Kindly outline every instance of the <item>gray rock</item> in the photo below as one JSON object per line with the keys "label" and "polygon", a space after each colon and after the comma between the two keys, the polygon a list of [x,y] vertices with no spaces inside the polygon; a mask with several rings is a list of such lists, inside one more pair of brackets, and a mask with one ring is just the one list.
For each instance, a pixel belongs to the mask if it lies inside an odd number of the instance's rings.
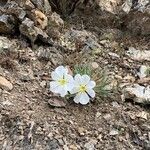
{"label": "gray rock", "polygon": [[11,1],[7,3],[6,4],[4,7],[5,12],[8,14],[13,15],[17,18],[22,21],[25,17],[26,16],[26,12],[23,8],[18,5],[19,4],[14,1]]}
{"label": "gray rock", "polygon": [[6,15],[4,14],[0,16],[0,33],[2,33],[9,34],[14,32],[14,28],[15,24],[14,17],[11,15]]}
{"label": "gray rock", "polygon": [[31,0],[31,1],[38,9],[42,10],[43,8],[43,0]]}
{"label": "gray rock", "polygon": [[48,140],[47,143],[47,149],[50,150],[59,150],[60,148],[58,141],[55,139],[51,140]]}
{"label": "gray rock", "polygon": [[20,26],[19,29],[21,33],[22,34],[29,38],[31,41],[31,42],[35,43],[34,42],[36,39],[37,38],[37,34],[35,30],[34,29],[34,22],[28,18],[25,18],[25,19]]}
{"label": "gray rock", "polygon": [[0,3],[0,7],[2,7],[6,4],[8,0],[1,0]]}
{"label": "gray rock", "polygon": [[90,141],[86,143],[85,142],[84,148],[87,150],[95,150],[95,145],[97,144],[97,140],[92,140]]}
{"label": "gray rock", "polygon": [[10,42],[8,38],[1,36],[0,37],[0,53],[1,53],[5,50],[9,50],[13,44]]}
{"label": "gray rock", "polygon": [[109,135],[114,136],[119,134],[118,130],[114,129],[110,131]]}
{"label": "gray rock", "polygon": [[35,9],[35,7],[33,3],[29,0],[27,0],[25,3],[25,7],[28,11],[29,10]]}
{"label": "gray rock", "polygon": [[42,61],[52,61],[50,62],[54,65],[58,65],[62,64],[63,60],[63,57],[61,53],[60,54],[60,50],[59,52],[55,47],[46,47],[40,46],[37,50],[38,54],[37,52],[38,58],[41,62]]}
{"label": "gray rock", "polygon": [[25,18],[25,19],[20,26],[19,29],[21,33],[22,34],[29,38],[30,39],[32,44],[34,44],[34,43],[38,38],[44,41],[45,42],[47,41],[48,37],[48,35],[39,28],[38,28],[34,26],[34,22],[28,18]]}

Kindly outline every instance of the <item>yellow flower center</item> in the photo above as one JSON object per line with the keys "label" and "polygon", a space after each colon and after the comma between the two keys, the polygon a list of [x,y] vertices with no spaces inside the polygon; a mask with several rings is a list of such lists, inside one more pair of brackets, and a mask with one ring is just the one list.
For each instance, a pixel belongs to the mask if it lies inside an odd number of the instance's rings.
{"label": "yellow flower center", "polygon": [[85,92],[87,90],[86,85],[80,85],[79,89],[81,93],[82,92]]}
{"label": "yellow flower center", "polygon": [[67,82],[67,80],[63,79],[61,79],[58,81],[60,85],[64,86]]}

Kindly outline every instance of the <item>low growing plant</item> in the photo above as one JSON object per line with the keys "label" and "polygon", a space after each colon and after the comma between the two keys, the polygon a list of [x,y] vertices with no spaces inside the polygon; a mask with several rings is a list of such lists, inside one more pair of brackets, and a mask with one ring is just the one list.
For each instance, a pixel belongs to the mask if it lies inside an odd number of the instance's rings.
{"label": "low growing plant", "polygon": [[72,74],[70,74],[70,72],[67,67],[61,66],[57,67],[51,74],[52,80],[54,80],[50,82],[50,91],[57,94],[60,94],[61,97],[64,97],[68,95],[74,97],[74,99],[73,99],[75,103],[79,103],[83,105],[88,104],[90,101],[90,99],[95,97],[96,96],[101,96],[105,97],[108,96],[109,93],[108,86],[110,83],[106,74],[105,71],[101,71],[98,69],[93,69],[87,64],[78,65],[80,64],[76,65],[75,65],[72,71]]}

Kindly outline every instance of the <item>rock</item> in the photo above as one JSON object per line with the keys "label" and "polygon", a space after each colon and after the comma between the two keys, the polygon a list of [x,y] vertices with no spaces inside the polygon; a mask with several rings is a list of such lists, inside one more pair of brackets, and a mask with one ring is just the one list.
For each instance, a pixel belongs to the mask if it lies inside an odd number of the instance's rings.
{"label": "rock", "polygon": [[97,112],[95,116],[97,117],[95,118],[99,118],[102,114],[99,112]]}
{"label": "rock", "polygon": [[40,85],[42,88],[46,87],[46,81],[42,81],[40,84]]}
{"label": "rock", "polygon": [[78,132],[80,136],[84,136],[85,135],[84,131],[85,133],[85,129],[83,127],[79,127],[78,130]]}
{"label": "rock", "polygon": [[41,61],[51,61],[54,65],[58,65],[62,63],[63,59],[63,57],[59,51],[54,47],[46,47],[40,46],[37,51],[38,59]]}
{"label": "rock", "polygon": [[20,73],[20,80],[23,82],[28,82],[34,79],[34,77],[30,74],[24,73]]}
{"label": "rock", "polygon": [[72,29],[68,31],[67,31],[64,36],[63,35],[60,39],[60,44],[64,47],[65,47],[70,50],[72,51],[76,50],[79,51],[83,51],[87,52],[91,50],[96,51],[100,49],[101,49],[101,45],[98,43],[98,39],[90,32],[85,31],[87,30],[81,30],[83,31],[77,30]]}
{"label": "rock", "polygon": [[97,69],[99,66],[97,62],[92,62],[91,65],[93,69]]}
{"label": "rock", "polygon": [[117,54],[112,52],[107,53],[113,58],[111,59],[117,59],[121,57]]}
{"label": "rock", "polygon": [[45,13],[44,15],[41,11],[37,10],[33,10],[31,11],[32,13],[32,19],[37,27],[42,28],[40,29],[45,29],[46,28],[48,24],[48,20],[46,16],[45,17]]}
{"label": "rock", "polygon": [[5,78],[1,76],[0,77],[0,88],[5,89],[3,90],[8,90],[9,91],[13,89],[13,87],[12,83]]}
{"label": "rock", "polygon": [[7,13],[8,14],[15,16],[15,17],[21,21],[23,21],[23,19],[24,19],[26,15],[26,11],[24,11],[24,9],[19,6],[18,3],[17,3],[14,1],[8,1],[4,7],[4,9]]}
{"label": "rock", "polygon": [[52,12],[50,4],[48,0],[44,0],[44,13],[45,11],[46,15],[50,15]]}
{"label": "rock", "polygon": [[131,86],[126,86],[128,87],[124,88],[124,95],[125,99],[133,99],[134,102],[145,104],[150,104],[150,86],[145,87],[143,86],[137,85],[139,84],[135,84]]}
{"label": "rock", "polygon": [[117,14],[119,9],[119,5],[121,2],[121,0],[97,0],[97,2],[100,7],[103,11],[107,11],[113,14]]}
{"label": "rock", "polygon": [[64,145],[63,148],[63,150],[69,150],[68,146],[66,145]]}
{"label": "rock", "polygon": [[4,7],[6,4],[8,0],[1,0],[0,3],[0,7]]}
{"label": "rock", "polygon": [[144,78],[148,75],[148,71],[150,68],[146,66],[142,65],[140,68],[140,72],[139,70],[138,75],[140,78]]}
{"label": "rock", "polygon": [[60,143],[58,144],[62,146],[65,145],[64,140],[62,138],[58,138],[57,141]]}
{"label": "rock", "polygon": [[56,150],[60,149],[60,147],[58,141],[55,139],[51,139],[53,140],[48,140],[47,143],[47,148],[45,149],[49,149]]}
{"label": "rock", "polygon": [[109,135],[114,136],[119,134],[118,130],[114,129],[110,131]]}
{"label": "rock", "polygon": [[[44,47],[39,47],[39,49],[38,49],[38,58],[39,60],[46,60],[46,61],[49,61],[51,59],[51,52],[50,49],[53,49],[53,48],[44,48]],[[54,49],[55,49],[55,48]]]}
{"label": "rock", "polygon": [[34,43],[38,38],[44,41],[45,42],[47,41],[48,37],[48,35],[39,28],[38,28],[34,26],[34,22],[29,19],[30,18],[25,18],[25,19],[20,26],[19,29],[21,33],[22,34],[29,38],[30,39],[32,44],[34,44]]}
{"label": "rock", "polygon": [[143,12],[147,9],[149,2],[149,0],[139,0],[135,2],[134,2],[131,0],[125,0],[124,4],[122,6],[122,10],[127,13],[129,13],[132,7],[133,8],[136,10]]}
{"label": "rock", "polygon": [[73,144],[74,145],[70,145],[69,148],[71,150],[78,150],[78,147],[77,146]]}
{"label": "rock", "polygon": [[32,42],[34,43],[37,38],[37,34],[34,28],[35,28],[34,23],[33,21],[28,18],[25,18],[25,19],[20,26],[19,29],[21,33],[22,34],[29,38],[31,41]]}
{"label": "rock", "polygon": [[122,10],[127,13],[129,13],[131,9],[132,5],[132,0],[126,0],[122,6]]}
{"label": "rock", "polygon": [[12,15],[6,15],[4,14],[0,16],[0,33],[9,34],[13,33],[14,31],[15,24],[14,21],[15,23],[14,18]]}
{"label": "rock", "polygon": [[84,146],[85,149],[88,150],[94,150],[95,149],[94,145],[90,143],[86,143]]}
{"label": "rock", "polygon": [[5,101],[4,102],[3,100],[2,105],[13,106],[14,104],[7,100]]}
{"label": "rock", "polygon": [[37,8],[40,10],[43,10],[43,0],[31,0],[31,1],[36,7]]}
{"label": "rock", "polygon": [[90,141],[86,143],[85,142],[84,148],[87,150],[95,150],[95,145],[97,144],[97,140],[92,140]]}
{"label": "rock", "polygon": [[112,101],[112,106],[116,108],[119,108],[120,107],[118,103],[115,101],[113,103]]}
{"label": "rock", "polygon": [[129,47],[129,49],[126,54],[131,58],[135,60],[142,61],[146,60],[149,61],[150,61],[150,51],[148,50],[138,50],[133,47]]}
{"label": "rock", "polygon": [[50,99],[48,100],[48,104],[52,107],[57,107],[61,108],[66,106],[66,104],[63,98],[57,97],[58,96],[54,96],[50,97]]}
{"label": "rock", "polygon": [[28,10],[32,10],[36,8],[35,7],[33,3],[29,0],[26,0],[25,4],[25,8]]}
{"label": "rock", "polygon": [[[111,47],[114,47],[112,48],[117,47],[118,47],[118,43],[116,42],[115,41],[122,38],[123,36],[123,32],[121,30],[117,29],[105,29],[102,34],[100,38],[101,41],[100,42],[101,44],[106,45],[105,43],[107,43],[107,40],[111,41],[111,43],[109,42],[111,45]],[[103,40],[105,41],[102,41]]]}
{"label": "rock", "polygon": [[46,136],[50,139],[54,138],[53,137],[53,133],[51,132]]}
{"label": "rock", "polygon": [[111,119],[111,115],[109,114],[107,114],[103,116],[106,121],[107,119],[107,121]]}
{"label": "rock", "polygon": [[0,53],[6,50],[9,50],[12,46],[13,45],[8,38],[1,36],[0,37]]}
{"label": "rock", "polygon": [[148,118],[149,113],[148,113],[144,111],[141,112],[136,115],[136,117],[141,118],[147,120]]}
{"label": "rock", "polygon": [[44,42],[47,43],[51,44],[51,41],[48,40],[48,35],[41,29],[37,27],[34,27],[34,31],[35,30],[37,34],[37,38],[35,39],[39,39],[38,38]]}
{"label": "rock", "polygon": [[60,18],[60,14],[59,16],[58,14],[54,12],[51,16],[50,15],[49,22],[50,26],[55,27],[57,27],[62,28],[64,25],[64,21]]}
{"label": "rock", "polygon": [[48,17],[48,22],[49,26],[47,27],[48,29],[47,28],[48,34],[49,36],[54,39],[60,39],[60,34],[61,36],[60,31],[64,26],[64,22],[57,13],[53,13],[49,16],[51,17]]}

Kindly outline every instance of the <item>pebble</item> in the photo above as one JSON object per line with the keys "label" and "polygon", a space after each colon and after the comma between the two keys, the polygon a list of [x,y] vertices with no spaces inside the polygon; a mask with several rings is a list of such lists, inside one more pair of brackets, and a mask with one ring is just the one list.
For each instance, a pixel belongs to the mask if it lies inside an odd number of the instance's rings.
{"label": "pebble", "polygon": [[68,146],[66,145],[64,145],[63,148],[63,150],[69,150]]}
{"label": "pebble", "polygon": [[78,132],[80,136],[84,136],[85,129],[81,127],[79,127],[78,130]]}
{"label": "pebble", "polygon": [[78,150],[77,146],[73,145],[70,145],[69,148],[71,150]]}
{"label": "pebble", "polygon": [[47,136],[47,137],[51,139],[53,137],[53,133],[50,132]]}
{"label": "pebble", "polygon": [[105,120],[110,120],[111,119],[111,115],[109,114],[107,114],[103,116]]}
{"label": "pebble", "polygon": [[12,83],[5,78],[1,76],[0,77],[0,88],[4,89],[5,90],[9,91],[13,89],[13,87]]}
{"label": "pebble", "polygon": [[119,104],[118,103],[114,101],[113,103],[112,101],[112,106],[116,108],[120,107],[119,106]]}
{"label": "pebble", "polygon": [[93,143],[89,142],[87,143],[85,143],[84,148],[87,150],[94,150],[95,148]]}
{"label": "pebble", "polygon": [[14,104],[7,100],[1,103],[4,105],[10,106],[14,105]]}
{"label": "pebble", "polygon": [[99,112],[96,113],[96,118],[99,118],[101,115],[101,113]]}
{"label": "pebble", "polygon": [[97,69],[99,66],[97,62],[92,62],[92,64],[91,64],[93,69]]}
{"label": "pebble", "polygon": [[46,81],[42,81],[40,84],[40,85],[42,88],[46,87]]}
{"label": "pebble", "polygon": [[114,129],[110,131],[109,135],[114,136],[119,134],[118,130]]}
{"label": "pebble", "polygon": [[141,118],[147,120],[148,120],[148,113],[144,111],[140,112],[136,115],[136,117]]}

